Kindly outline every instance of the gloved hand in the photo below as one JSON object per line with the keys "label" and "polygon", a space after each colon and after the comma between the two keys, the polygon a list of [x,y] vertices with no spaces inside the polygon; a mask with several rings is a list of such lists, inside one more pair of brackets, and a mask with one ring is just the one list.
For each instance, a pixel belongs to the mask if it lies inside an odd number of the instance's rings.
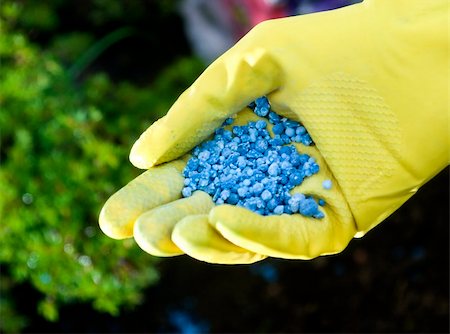
{"label": "gloved hand", "polygon": [[[172,254],[184,252],[206,261],[224,263],[252,262],[268,256],[305,259],[341,251],[353,237],[360,237],[387,217],[417,191],[420,187],[448,164],[449,140],[448,136],[447,51],[447,1],[398,0],[394,1],[367,0],[363,3],[328,12],[268,21],[256,27],[232,48],[214,62],[174,104],[168,114],[145,131],[132,148],[130,159],[135,166],[149,170],[121,190],[106,203],[100,216],[100,225],[107,235],[118,238],[133,236],[133,225],[136,239],[152,240],[162,229],[174,248]],[[182,161],[174,161],[204,140],[229,116],[234,114],[261,95],[267,95],[275,112],[304,124],[316,144],[316,151],[312,154],[319,162],[324,174],[333,180],[333,191],[321,194],[329,204],[325,220],[315,221],[296,215],[262,217],[245,209],[228,205],[213,206],[201,193],[179,204],[179,210],[170,209],[180,195]],[[145,212],[164,203],[169,207],[144,229]],[[320,175],[315,175],[301,192],[321,192]],[[157,222],[169,212],[176,217],[171,223]]]}
{"label": "gloved hand", "polygon": [[[266,258],[265,253],[255,253],[231,243],[214,229],[208,215],[214,207],[211,197],[204,192],[198,191],[191,197],[181,199],[181,192],[184,182],[182,171],[188,158],[188,154],[181,159],[150,168],[111,197],[104,206],[100,216],[100,225],[105,233],[114,238],[124,238],[133,236],[141,248],[150,254],[157,256],[173,256],[185,253],[200,260],[217,263],[250,263]],[[322,181],[333,179],[332,175],[316,147],[290,143],[296,146],[298,151],[313,156],[320,167],[319,173],[304,180],[302,184],[293,189],[292,193],[308,194],[326,200],[325,218],[320,220],[296,215],[282,217],[278,216],[264,217],[241,208],[242,212],[237,215],[236,219],[248,219],[259,225],[266,234],[271,230],[284,231],[284,236],[278,241],[280,249],[277,256],[290,257],[294,254],[305,254],[326,250],[330,253],[338,250],[339,240],[349,240],[355,234],[355,227],[346,202],[335,180],[335,186],[330,190],[323,190]],[[243,125],[259,119],[251,110],[241,111],[232,126]],[[310,245],[307,235],[317,234],[317,242]],[[228,207],[223,214],[235,214],[233,205]],[[268,123],[268,130],[272,133],[272,125]],[[300,255],[305,259],[311,256]]]}

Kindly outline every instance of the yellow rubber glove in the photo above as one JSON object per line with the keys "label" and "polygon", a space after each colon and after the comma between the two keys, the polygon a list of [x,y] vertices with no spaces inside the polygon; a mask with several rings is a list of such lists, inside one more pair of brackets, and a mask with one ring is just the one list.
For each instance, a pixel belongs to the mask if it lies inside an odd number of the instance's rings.
{"label": "yellow rubber glove", "polygon": [[[333,180],[333,190],[324,194],[319,183],[322,176],[312,176],[309,186],[305,180],[303,192],[317,193],[327,200],[326,218],[319,221],[292,215],[262,217],[242,208],[226,205],[206,209],[202,216],[190,216],[171,226],[170,238],[181,249],[191,255],[212,262],[221,262],[227,251],[222,248],[208,259],[207,252],[215,248],[211,235],[251,256],[270,256],[305,259],[341,251],[354,236],[361,236],[382,221],[416,192],[418,188],[448,164],[449,156],[448,101],[448,67],[448,1],[397,0],[393,1],[374,0],[332,11],[269,21],[256,27],[231,49],[213,63],[175,103],[167,115],[145,131],[132,148],[130,160],[137,167],[147,169],[149,174],[174,162],[158,167],[153,166],[179,158],[210,135],[227,117],[236,113],[257,97],[267,95],[275,111],[304,124],[316,144],[317,151],[313,154],[320,163],[323,173]],[[112,237],[131,236],[130,229],[141,214],[154,206],[134,208],[140,203],[140,193],[129,188],[103,209],[100,221],[103,230]],[[128,233],[115,235],[108,232],[116,213],[122,209],[140,213],[133,218],[129,214]],[[208,229],[203,238],[195,238],[192,221],[203,222],[201,226]],[[144,191],[151,198],[160,192],[149,180]],[[164,200],[157,205],[177,199],[166,194],[176,189],[164,189]],[[154,230],[150,229],[143,233],[149,240]],[[109,211],[108,206],[117,208]]]}

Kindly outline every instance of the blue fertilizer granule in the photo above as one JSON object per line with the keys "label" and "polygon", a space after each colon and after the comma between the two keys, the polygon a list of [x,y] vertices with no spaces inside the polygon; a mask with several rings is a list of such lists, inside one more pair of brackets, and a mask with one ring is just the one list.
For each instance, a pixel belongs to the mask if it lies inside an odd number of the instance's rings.
{"label": "blue fertilizer granule", "polygon": [[228,118],[221,127],[216,130],[213,139],[202,143],[192,150],[192,156],[188,161],[183,173],[185,180],[182,195],[189,198],[195,190],[202,190],[212,196],[214,202],[219,205],[224,203],[241,206],[262,215],[277,215],[285,213],[290,214],[299,213],[308,217],[323,218],[324,214],[318,208],[326,203],[322,200],[316,201],[313,197],[298,193],[292,195],[288,192],[302,183],[304,179],[318,173],[319,167],[314,158],[306,154],[299,153],[292,142],[301,143],[308,146],[314,143],[304,127],[297,122],[281,117],[271,110],[269,102],[266,97],[261,97],[252,102],[249,107],[259,116],[265,118],[273,125],[272,130],[275,137],[271,137],[265,120],[252,121],[242,126],[233,126],[231,131],[224,127],[233,124],[233,118]]}
{"label": "blue fertilizer granule", "polygon": [[332,181],[328,179],[326,180],[324,180],[322,184],[323,188],[327,190],[330,190],[332,187]]}

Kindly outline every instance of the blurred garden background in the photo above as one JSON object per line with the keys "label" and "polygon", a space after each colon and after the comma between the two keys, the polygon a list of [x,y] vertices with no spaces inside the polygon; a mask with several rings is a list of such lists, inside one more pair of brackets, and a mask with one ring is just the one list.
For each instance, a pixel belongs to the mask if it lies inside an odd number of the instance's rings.
{"label": "blurred garden background", "polygon": [[[282,1],[250,0],[159,0],[45,0],[1,0],[0,5],[0,127],[0,329],[2,333],[33,332],[114,332],[202,333],[257,332],[449,332],[449,175],[448,168],[428,183],[406,204],[361,240],[353,240],[342,254],[303,261],[271,259],[252,265],[227,266],[206,264],[184,256],[159,260],[142,252],[132,240],[112,241],[100,232],[97,219],[102,205],[110,195],[141,172],[128,162],[129,149],[142,131],[164,114],[182,91],[188,87],[209,63],[260,20],[275,17],[294,15],[335,8],[357,2],[349,0]],[[222,6],[230,13],[225,18]]]}

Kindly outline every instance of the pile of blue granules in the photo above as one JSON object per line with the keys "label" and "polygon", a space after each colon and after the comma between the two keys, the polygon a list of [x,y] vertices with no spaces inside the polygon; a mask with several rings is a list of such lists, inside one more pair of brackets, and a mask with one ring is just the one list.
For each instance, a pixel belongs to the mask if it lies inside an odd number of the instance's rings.
{"label": "pile of blue granules", "polygon": [[221,128],[217,129],[213,139],[205,142],[194,148],[183,172],[185,179],[182,195],[189,198],[195,190],[201,190],[210,194],[216,204],[229,204],[241,206],[262,215],[294,214],[299,213],[305,216],[323,219],[324,215],[318,207],[325,204],[323,200],[316,201],[313,197],[297,193],[292,195],[289,191],[302,183],[304,179],[315,174],[319,171],[319,167],[314,158],[306,154],[300,154],[293,145],[288,145],[293,142],[309,145],[313,145],[311,138],[304,127],[297,122],[281,117],[270,110],[270,104],[266,97],[262,97],[251,103],[249,107],[259,116],[267,119],[273,124],[272,131],[275,137],[271,137],[265,120],[252,121],[243,126],[234,126],[231,132],[223,127],[233,124],[233,118],[227,119]]}

